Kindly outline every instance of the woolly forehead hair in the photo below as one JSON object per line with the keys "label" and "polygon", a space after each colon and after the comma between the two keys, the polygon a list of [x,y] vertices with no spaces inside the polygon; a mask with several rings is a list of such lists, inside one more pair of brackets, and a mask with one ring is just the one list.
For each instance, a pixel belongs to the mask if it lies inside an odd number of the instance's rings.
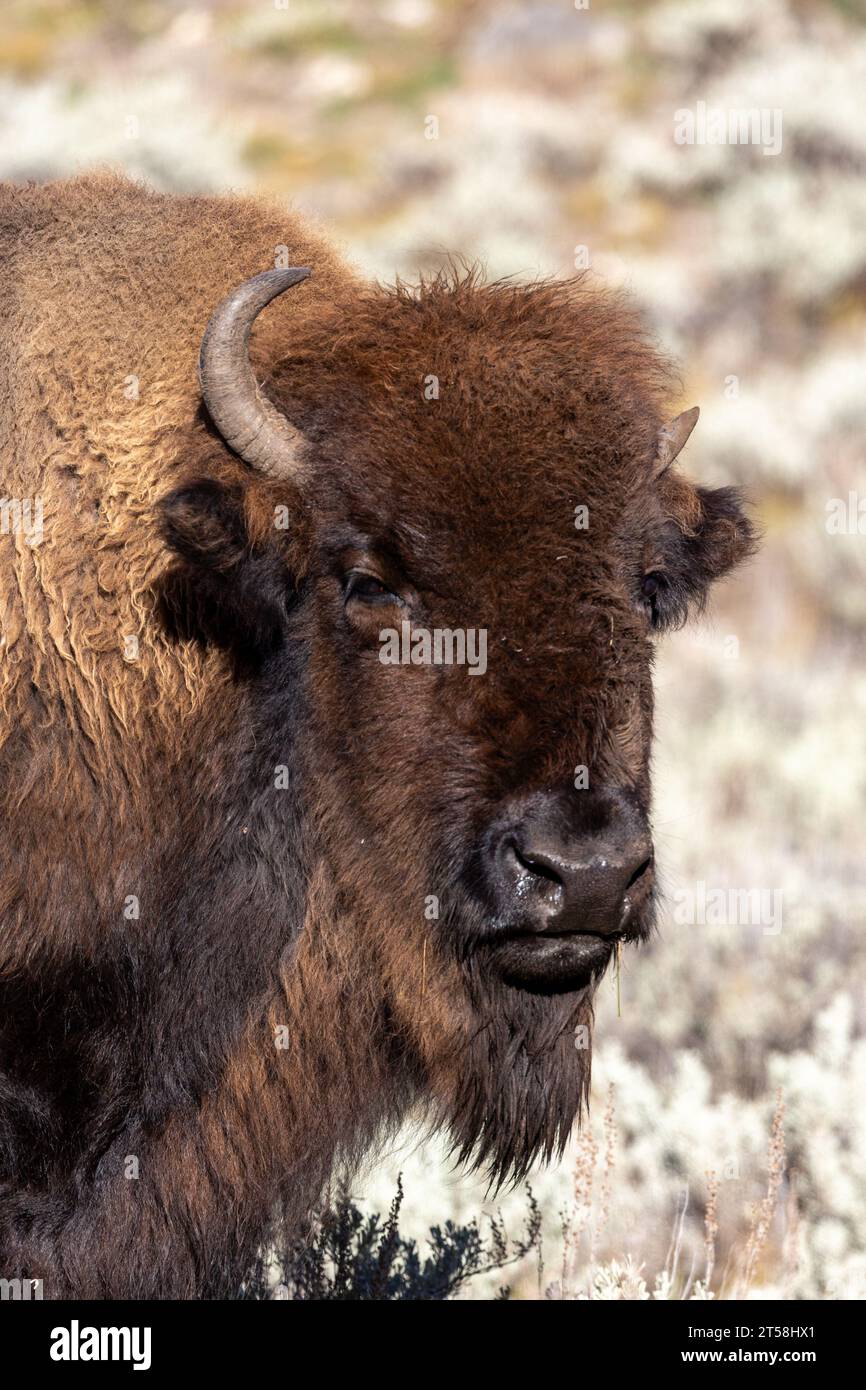
{"label": "woolly forehead hair", "polygon": [[570,398],[599,404],[623,417],[634,412],[644,418],[646,448],[651,448],[668,400],[678,385],[672,365],[647,333],[632,302],[624,294],[597,286],[587,273],[566,281],[545,279],[521,285],[508,279],[485,283],[480,268],[452,266],[416,283],[356,287],[330,304],[303,342],[290,343],[276,357],[272,371],[275,389],[291,409],[293,386],[313,369],[320,383],[338,376],[344,388],[351,382],[388,400],[407,391],[417,396],[419,368],[433,373],[435,363],[442,367],[451,401],[479,400],[487,382],[498,394],[501,408],[510,391],[530,390],[536,407],[552,401],[560,407]]}
{"label": "woolly forehead hair", "polygon": [[310,506],[330,534],[343,513],[378,533],[392,523],[445,537],[452,531],[454,514],[476,518],[477,541],[501,552],[504,537],[516,563],[524,549],[511,546],[517,532],[536,536],[534,553],[553,546],[552,564],[562,549],[555,517],[569,519],[578,500],[592,504],[594,542],[613,526],[631,490],[649,482],[660,429],[671,413],[666,403],[675,388],[674,374],[643,329],[627,298],[595,287],[586,276],[569,282],[483,283],[477,271],[448,271],[414,286],[356,288],[335,300],[302,337],[282,340],[265,389],[308,440]]}

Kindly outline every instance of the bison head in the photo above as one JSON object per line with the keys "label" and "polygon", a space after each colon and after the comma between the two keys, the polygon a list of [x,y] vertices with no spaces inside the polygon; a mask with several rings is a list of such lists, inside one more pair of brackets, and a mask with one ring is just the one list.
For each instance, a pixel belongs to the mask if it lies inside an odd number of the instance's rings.
{"label": "bison head", "polygon": [[288,691],[296,717],[292,756],[305,815],[305,863],[324,866],[342,908],[328,944],[330,968],[373,978],[395,1044],[450,1127],[458,1150],[501,1177],[562,1146],[586,1090],[592,991],[615,951],[651,932],[655,892],[649,777],[654,639],[705,601],[710,584],[749,552],[753,539],[735,492],[694,487],[672,466],[698,415],[665,413],[670,372],[622,300],[578,282],[484,285],[472,274],[441,276],[417,289],[361,289],[317,315],[267,368],[266,395],[257,385],[248,357],[250,326],[259,309],[306,272],[275,270],[250,281],[216,310],[202,347],[201,377],[206,405],[222,439],[253,468],[231,488],[210,480],[182,489],[167,502],[169,539],[202,581],[214,631],[246,656],[275,740]]}

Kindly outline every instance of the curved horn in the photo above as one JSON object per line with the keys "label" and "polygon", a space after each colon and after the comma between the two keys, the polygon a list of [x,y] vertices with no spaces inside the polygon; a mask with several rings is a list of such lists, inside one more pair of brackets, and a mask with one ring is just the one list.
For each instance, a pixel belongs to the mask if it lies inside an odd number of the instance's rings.
{"label": "curved horn", "polygon": [[199,377],[203,397],[213,421],[226,443],[253,468],[274,478],[289,478],[297,473],[297,455],[303,436],[259,389],[249,359],[249,342],[252,325],[258,314],[277,296],[306,278],[310,273],[309,266],[266,271],[244,282],[219,304],[209,320],[200,348]]}
{"label": "curved horn", "polygon": [[694,407],[680,414],[659,432],[656,460],[653,467],[653,478],[659,478],[674,461],[686,443],[699,418],[699,407]]}

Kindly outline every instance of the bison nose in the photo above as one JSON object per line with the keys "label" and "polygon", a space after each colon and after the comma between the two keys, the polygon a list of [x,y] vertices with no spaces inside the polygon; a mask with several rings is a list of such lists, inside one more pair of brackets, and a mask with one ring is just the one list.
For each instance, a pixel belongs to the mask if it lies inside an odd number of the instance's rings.
{"label": "bison nose", "polygon": [[606,935],[619,931],[627,905],[627,893],[651,869],[652,855],[645,841],[621,850],[596,848],[586,857],[570,858],[536,843],[510,846],[510,865],[516,892],[525,894],[535,930],[554,933],[581,930]]}
{"label": "bison nose", "polygon": [[545,801],[538,812],[511,824],[494,846],[493,876],[496,894],[503,917],[532,932],[556,934],[587,932],[608,936],[625,929],[631,909],[644,898],[652,880],[653,848],[645,820],[629,806],[610,810],[590,825],[568,826],[559,808],[553,812]]}

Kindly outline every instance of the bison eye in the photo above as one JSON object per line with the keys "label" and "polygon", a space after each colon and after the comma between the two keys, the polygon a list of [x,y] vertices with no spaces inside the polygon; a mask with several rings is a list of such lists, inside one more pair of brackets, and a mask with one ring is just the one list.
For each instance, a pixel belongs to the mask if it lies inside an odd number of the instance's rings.
{"label": "bison eye", "polygon": [[346,602],[350,599],[356,599],[368,604],[401,604],[402,600],[381,581],[369,573],[358,571],[350,571],[346,577],[345,594]]}
{"label": "bison eye", "polygon": [[667,586],[665,578],[660,572],[650,572],[643,577],[640,588],[643,602],[649,613],[651,620],[655,625],[659,620],[660,614],[660,604],[663,599],[664,592]]}

